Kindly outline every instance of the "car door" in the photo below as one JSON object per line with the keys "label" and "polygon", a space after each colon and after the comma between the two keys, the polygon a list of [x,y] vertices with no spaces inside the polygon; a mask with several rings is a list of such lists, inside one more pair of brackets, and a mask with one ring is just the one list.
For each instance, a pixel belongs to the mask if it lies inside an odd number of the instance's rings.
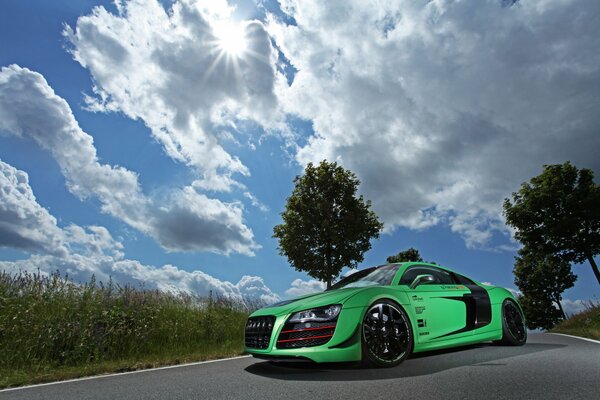
{"label": "car door", "polygon": [[468,329],[468,317],[472,311],[470,301],[461,301],[470,298],[471,292],[467,286],[457,283],[452,273],[441,269],[429,266],[413,266],[406,270],[399,283],[409,286],[418,275],[432,275],[435,279],[431,282],[421,284],[414,288],[406,288],[416,322],[416,340],[421,343],[460,337],[466,335],[471,335],[473,331]]}

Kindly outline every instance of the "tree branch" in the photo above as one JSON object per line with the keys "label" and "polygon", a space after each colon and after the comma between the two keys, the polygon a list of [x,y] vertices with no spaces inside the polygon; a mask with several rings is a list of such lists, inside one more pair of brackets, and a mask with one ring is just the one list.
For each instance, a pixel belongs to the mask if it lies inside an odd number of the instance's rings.
{"label": "tree branch", "polygon": [[591,252],[587,251],[586,252],[586,256],[589,262],[597,280],[600,285],[600,272]]}

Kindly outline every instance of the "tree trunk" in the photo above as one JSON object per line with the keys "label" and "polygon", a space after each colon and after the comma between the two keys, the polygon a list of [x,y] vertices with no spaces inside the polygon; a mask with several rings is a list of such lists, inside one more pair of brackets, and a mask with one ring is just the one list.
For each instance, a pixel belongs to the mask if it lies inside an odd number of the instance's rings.
{"label": "tree trunk", "polygon": [[331,249],[331,245],[328,240],[326,247],[326,252],[325,250],[326,261],[327,281],[327,288],[328,290],[331,286],[332,276],[332,264],[331,255],[332,251]]}
{"label": "tree trunk", "polygon": [[563,320],[566,320],[567,318],[567,317],[562,306],[560,301],[561,299],[561,297],[559,296],[557,296],[556,300],[555,300],[558,305],[560,311],[562,315]]}
{"label": "tree trunk", "polygon": [[600,272],[596,263],[594,259],[592,254],[590,252],[586,252],[586,255],[598,282],[600,285]]}

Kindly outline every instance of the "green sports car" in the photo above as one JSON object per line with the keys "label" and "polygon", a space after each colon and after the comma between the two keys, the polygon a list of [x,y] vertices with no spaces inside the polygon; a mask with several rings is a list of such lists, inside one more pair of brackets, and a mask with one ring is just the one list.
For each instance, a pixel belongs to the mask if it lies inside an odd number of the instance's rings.
{"label": "green sports car", "polygon": [[487,341],[493,341],[508,345],[523,345],[527,338],[524,315],[518,302],[508,290],[479,283],[447,268],[432,264],[408,262],[383,265],[361,270],[342,279],[324,292],[280,302],[254,312],[245,325],[245,351],[255,357],[273,360],[311,360],[317,362],[361,361],[374,366],[385,367],[398,365],[411,353],[464,345]]}

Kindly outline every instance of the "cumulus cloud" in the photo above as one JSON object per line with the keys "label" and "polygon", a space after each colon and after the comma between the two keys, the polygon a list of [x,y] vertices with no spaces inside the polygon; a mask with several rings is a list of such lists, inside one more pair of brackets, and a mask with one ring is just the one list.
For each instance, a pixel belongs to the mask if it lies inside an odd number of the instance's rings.
{"label": "cumulus cloud", "polygon": [[66,239],[71,253],[75,252],[79,254],[94,255],[108,255],[119,260],[124,255],[122,251],[124,247],[120,241],[113,238],[109,231],[105,227],[94,225],[83,227],[73,224],[71,224],[64,229],[66,235]]}
{"label": "cumulus cloud", "polygon": [[39,204],[30,185],[27,173],[16,168],[0,160],[0,246],[18,249],[33,253],[55,257],[59,259],[69,256],[73,253],[83,254],[87,256],[108,255],[117,259],[122,257],[123,244],[114,238],[105,227],[92,225],[84,227],[75,224],[71,224],[64,228],[58,227],[56,218],[46,209]]}
{"label": "cumulus cloud", "polygon": [[[313,279],[303,280],[298,278],[291,282],[291,286],[285,292],[286,295],[290,297],[297,297],[302,295],[315,293],[324,291],[326,288],[326,283],[324,282]],[[348,269],[342,273],[340,279],[347,277],[359,271],[359,269],[354,268]]]}
{"label": "cumulus cloud", "polygon": [[61,256],[67,253],[65,233],[58,227],[56,218],[38,203],[29,184],[28,174],[0,160],[0,247],[14,248],[31,252],[38,252],[49,253]]}
{"label": "cumulus cloud", "polygon": [[587,302],[579,299],[575,300],[568,299],[564,299],[560,302],[566,315],[571,316],[579,313],[586,310],[589,305],[589,301]]}
{"label": "cumulus cloud", "polygon": [[200,173],[196,187],[218,191],[228,191],[240,184],[232,178],[233,174],[249,175],[249,170],[237,157],[227,152],[218,141],[220,128],[234,126],[234,121],[250,119],[268,128],[276,127],[281,117],[277,111],[276,83],[283,78],[276,73],[276,56],[269,37],[261,21],[242,21],[239,30],[247,47],[239,54],[230,54],[220,45],[221,35],[239,31],[231,16],[233,9],[225,0],[202,2],[190,0],[176,0],[168,11],[158,0],[121,1],[116,15],[101,7],[95,7],[91,14],[79,18],[75,27],[66,27],[64,33],[72,45],[72,53],[76,61],[89,70],[94,81],[94,97],[87,96],[89,110],[106,112],[119,111],[133,119],[142,119],[170,157],[194,167]]}
{"label": "cumulus cloud", "polygon": [[198,270],[190,272],[172,265],[165,265],[160,268],[142,264],[136,260],[123,260],[112,263],[108,272],[117,276],[119,280],[143,284],[146,287],[155,287],[162,290],[183,291],[206,296],[211,293],[216,296],[223,296],[228,298],[246,301],[258,301],[269,304],[279,300],[279,296],[270,290],[261,277],[253,276],[243,276],[238,283],[234,284],[228,281],[222,281],[210,275]]}
{"label": "cumulus cloud", "polygon": [[241,206],[236,203],[225,203],[199,193],[190,186],[172,191],[166,196],[152,199],[143,193],[139,184],[137,174],[124,168],[100,163],[91,137],[80,128],[65,100],[55,94],[42,75],[16,65],[11,65],[0,70],[0,130],[18,136],[30,138],[53,155],[66,179],[70,192],[82,199],[94,197],[100,201],[103,212],[110,214],[142,232],[151,236],[166,249],[180,251],[210,251],[227,254],[235,252],[251,256],[258,247],[253,239],[253,233],[243,222]]}
{"label": "cumulus cloud", "polygon": [[113,237],[105,227],[94,225],[83,227],[72,223],[64,228],[57,227],[56,218],[38,203],[28,182],[27,174],[0,160],[0,246],[20,249],[33,253],[29,258],[16,261],[0,261],[0,270],[16,273],[20,271],[39,272],[47,274],[58,271],[77,282],[87,282],[94,275],[98,280],[106,282],[110,279],[123,284],[142,285],[147,288],[156,288],[161,290],[178,291],[207,295],[212,292],[216,296],[220,296],[252,303],[268,304],[279,300],[279,296],[270,290],[262,278],[255,276],[243,276],[237,284],[218,279],[198,270],[190,272],[172,265],[158,267],[143,264],[136,260],[124,259],[122,240]]}
{"label": "cumulus cloud", "polygon": [[155,237],[165,248],[186,251],[203,250],[210,250],[228,254],[232,252],[248,255],[253,255],[255,250],[261,247],[253,241],[253,232],[243,223],[242,208],[237,204],[228,204],[216,199],[212,199],[188,186],[179,191],[174,192],[167,198],[167,202],[159,207],[150,211],[148,217]]}
{"label": "cumulus cloud", "polygon": [[361,190],[373,203],[374,209],[384,221],[388,232],[399,226],[421,229],[443,223],[462,236],[469,247],[485,247],[496,233],[508,235],[501,213],[501,202],[524,181],[540,173],[543,164],[570,161],[599,172],[600,116],[594,108],[600,97],[600,28],[595,17],[600,11],[600,2],[569,0],[559,2],[441,1],[416,2],[409,0],[372,4],[358,0],[346,2],[342,8],[332,2],[281,0],[281,7],[296,23],[288,24],[271,15],[267,25],[279,48],[297,71],[292,84],[278,96],[287,112],[312,122],[316,133],[298,148],[297,159],[301,164],[324,159],[336,160],[357,173],[362,182]]}
{"label": "cumulus cloud", "polygon": [[312,279],[305,281],[301,279],[296,279],[291,283],[291,287],[285,291],[286,296],[295,297],[324,291],[326,289],[326,285],[324,282]]}
{"label": "cumulus cloud", "polygon": [[263,277],[244,275],[236,285],[242,297],[246,299],[256,299],[265,304],[271,304],[280,300],[280,296],[270,290],[270,289],[265,283]]}

